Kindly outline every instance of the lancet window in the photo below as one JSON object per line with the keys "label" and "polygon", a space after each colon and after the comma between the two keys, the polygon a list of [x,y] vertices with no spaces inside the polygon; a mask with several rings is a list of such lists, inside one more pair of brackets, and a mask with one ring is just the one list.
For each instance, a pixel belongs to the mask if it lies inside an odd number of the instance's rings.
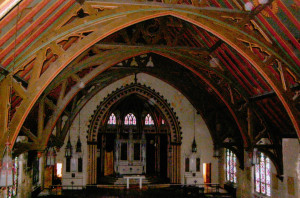
{"label": "lancet window", "polygon": [[109,118],[108,123],[108,124],[113,125],[117,124],[116,123],[116,115],[115,117],[114,113],[112,113]]}
{"label": "lancet window", "polygon": [[127,125],[136,125],[136,116],[135,118],[134,114],[130,113],[125,116],[124,124]]}
{"label": "lancet window", "polygon": [[264,155],[265,154],[259,152],[257,156],[257,162],[255,165],[255,190],[256,192],[264,195],[271,196],[271,168],[270,159]]}
{"label": "lancet window", "polygon": [[145,117],[145,125],[149,125],[147,126],[151,125],[154,125],[154,122],[150,114],[146,114],[148,115]]}
{"label": "lancet window", "polygon": [[232,150],[226,149],[226,180],[229,182],[235,183],[237,182],[237,178],[236,174],[237,170],[236,165],[237,160],[236,155],[231,151]]}

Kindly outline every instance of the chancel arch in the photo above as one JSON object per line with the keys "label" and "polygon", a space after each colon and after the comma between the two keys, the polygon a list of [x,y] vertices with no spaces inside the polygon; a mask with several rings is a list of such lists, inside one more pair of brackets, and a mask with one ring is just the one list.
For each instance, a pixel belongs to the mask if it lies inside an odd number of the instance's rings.
{"label": "chancel arch", "polygon": [[[162,125],[160,123],[156,123],[156,125],[162,126],[167,136],[164,137],[165,142],[168,146],[164,148],[164,152],[168,154],[165,159],[170,158],[172,163],[169,162],[167,167],[168,171],[164,170],[163,172],[168,172],[168,176],[172,183],[180,183],[180,158],[181,130],[180,123],[175,113],[166,99],[154,90],[138,83],[133,83],[120,88],[119,88],[107,96],[99,105],[92,117],[90,122],[88,134],[89,154],[89,161],[97,162],[95,152],[96,146],[99,141],[105,142],[107,141],[98,137],[99,133],[107,131],[107,121],[112,114],[109,112],[113,112],[112,108],[117,108],[119,103],[123,104],[120,109],[116,109],[119,115],[115,128],[117,133],[119,133],[121,129],[130,136],[133,137],[133,131],[140,135],[138,136],[145,136],[143,129],[145,120],[143,112],[156,112],[157,117],[161,116],[159,120],[165,119],[166,124]],[[105,164],[102,164],[102,169],[99,169],[97,163],[90,163],[88,168],[89,176],[89,183],[94,184],[97,182],[96,175],[102,175],[95,172],[102,170],[102,174],[104,174],[104,168]],[[129,99],[132,98],[141,98],[140,100],[145,103],[139,106],[141,108],[139,109],[134,108],[139,100]],[[146,173],[146,164],[142,172],[137,171],[137,173]],[[126,166],[121,167],[132,169],[127,163]],[[145,105],[149,108],[142,109],[143,105]],[[154,133],[158,128],[153,126]],[[102,155],[102,160],[97,161],[104,161],[104,155]],[[115,142],[109,142],[109,144],[113,144]],[[155,106],[155,108],[150,108],[151,106]],[[124,141],[124,145],[128,143]],[[147,161],[154,161],[152,159]],[[156,169],[151,171],[157,171]]]}

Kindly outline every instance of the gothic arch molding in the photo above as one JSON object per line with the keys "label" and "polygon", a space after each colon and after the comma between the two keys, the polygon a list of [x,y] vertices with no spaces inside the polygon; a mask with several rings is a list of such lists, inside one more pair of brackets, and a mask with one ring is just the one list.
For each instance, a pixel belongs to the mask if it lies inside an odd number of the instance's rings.
{"label": "gothic arch molding", "polygon": [[128,96],[132,94],[138,94],[147,99],[154,99],[156,105],[161,111],[165,115],[166,121],[169,125],[170,135],[170,142],[168,146],[168,155],[170,160],[168,164],[168,173],[171,183],[180,183],[180,164],[181,162],[180,157],[182,133],[181,130],[180,123],[177,116],[173,109],[164,97],[153,89],[144,85],[137,83],[133,83],[117,89],[110,94],[100,103],[92,116],[87,134],[88,148],[88,184],[97,184],[97,177],[96,179],[97,172],[97,135],[102,122],[106,119],[106,114],[115,103],[121,99]]}
{"label": "gothic arch molding", "polygon": [[88,135],[88,142],[97,142],[97,135],[100,127],[104,120],[107,113],[112,106],[121,99],[135,93],[140,95],[147,99],[154,99],[156,105],[161,111],[165,115],[166,121],[170,125],[171,143],[174,144],[181,144],[181,138],[182,140],[181,134],[182,134],[181,130],[180,123],[176,114],[174,110],[163,96],[159,93],[149,87],[142,85],[139,83],[133,83],[117,89],[110,94],[105,97],[103,101],[101,101],[91,118],[89,126]]}

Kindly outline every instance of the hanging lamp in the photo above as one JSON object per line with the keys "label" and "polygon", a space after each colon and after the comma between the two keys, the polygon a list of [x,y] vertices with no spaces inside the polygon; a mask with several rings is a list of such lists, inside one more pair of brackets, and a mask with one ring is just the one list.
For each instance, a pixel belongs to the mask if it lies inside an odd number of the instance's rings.
{"label": "hanging lamp", "polygon": [[197,151],[197,146],[195,138],[195,113],[193,109],[193,114],[194,128],[194,137],[192,145],[192,153],[196,153]]}
{"label": "hanging lamp", "polygon": [[136,61],[135,57],[133,57],[131,62],[130,66],[138,67],[138,63]]}
{"label": "hanging lamp", "polygon": [[154,64],[152,60],[152,57],[150,55],[149,60],[146,65],[146,67],[154,67]]}
{"label": "hanging lamp", "polygon": [[10,145],[9,141],[7,141],[2,159],[0,166],[0,186],[3,187],[8,187],[13,185],[13,164],[12,155],[10,147]]}
{"label": "hanging lamp", "polygon": [[79,117],[78,128],[79,132],[78,133],[78,137],[76,147],[76,152],[78,156],[78,158],[82,157],[82,147],[81,149],[82,145],[80,138],[81,127],[80,126],[80,111],[78,115]]}
{"label": "hanging lamp", "polygon": [[67,158],[71,158],[72,156],[72,147],[70,139],[70,120],[69,122],[69,133],[68,140],[67,144],[65,148],[65,157]]}

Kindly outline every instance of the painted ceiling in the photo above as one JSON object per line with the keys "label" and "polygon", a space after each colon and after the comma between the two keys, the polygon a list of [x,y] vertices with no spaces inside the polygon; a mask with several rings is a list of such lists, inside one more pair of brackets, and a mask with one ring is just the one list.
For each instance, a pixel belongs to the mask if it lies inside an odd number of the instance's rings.
{"label": "painted ceiling", "polygon": [[[276,156],[280,155],[281,137],[300,137],[300,112],[299,98],[300,56],[300,27],[299,18],[300,0],[201,0],[117,1],[31,0],[3,1],[0,5],[0,82],[2,87],[11,85],[12,89],[7,94],[7,101],[12,105],[1,116],[7,119],[7,134],[10,130],[12,143],[20,133],[29,136],[32,141],[37,141],[39,134],[46,131],[50,134],[61,115],[68,115],[73,111],[72,104],[82,101],[92,87],[100,84],[104,87],[115,80],[134,73],[145,72],[164,80],[179,90],[185,95],[204,118],[217,144],[231,137],[240,145],[249,146],[254,145],[262,138],[268,138],[274,146],[272,153]],[[41,122],[38,118],[42,100],[44,104],[43,110],[46,115]],[[218,131],[216,120],[223,125],[223,131]],[[42,147],[33,147],[27,146],[30,150]],[[50,117],[56,118],[50,122]],[[234,123],[231,128],[229,123]]]}

